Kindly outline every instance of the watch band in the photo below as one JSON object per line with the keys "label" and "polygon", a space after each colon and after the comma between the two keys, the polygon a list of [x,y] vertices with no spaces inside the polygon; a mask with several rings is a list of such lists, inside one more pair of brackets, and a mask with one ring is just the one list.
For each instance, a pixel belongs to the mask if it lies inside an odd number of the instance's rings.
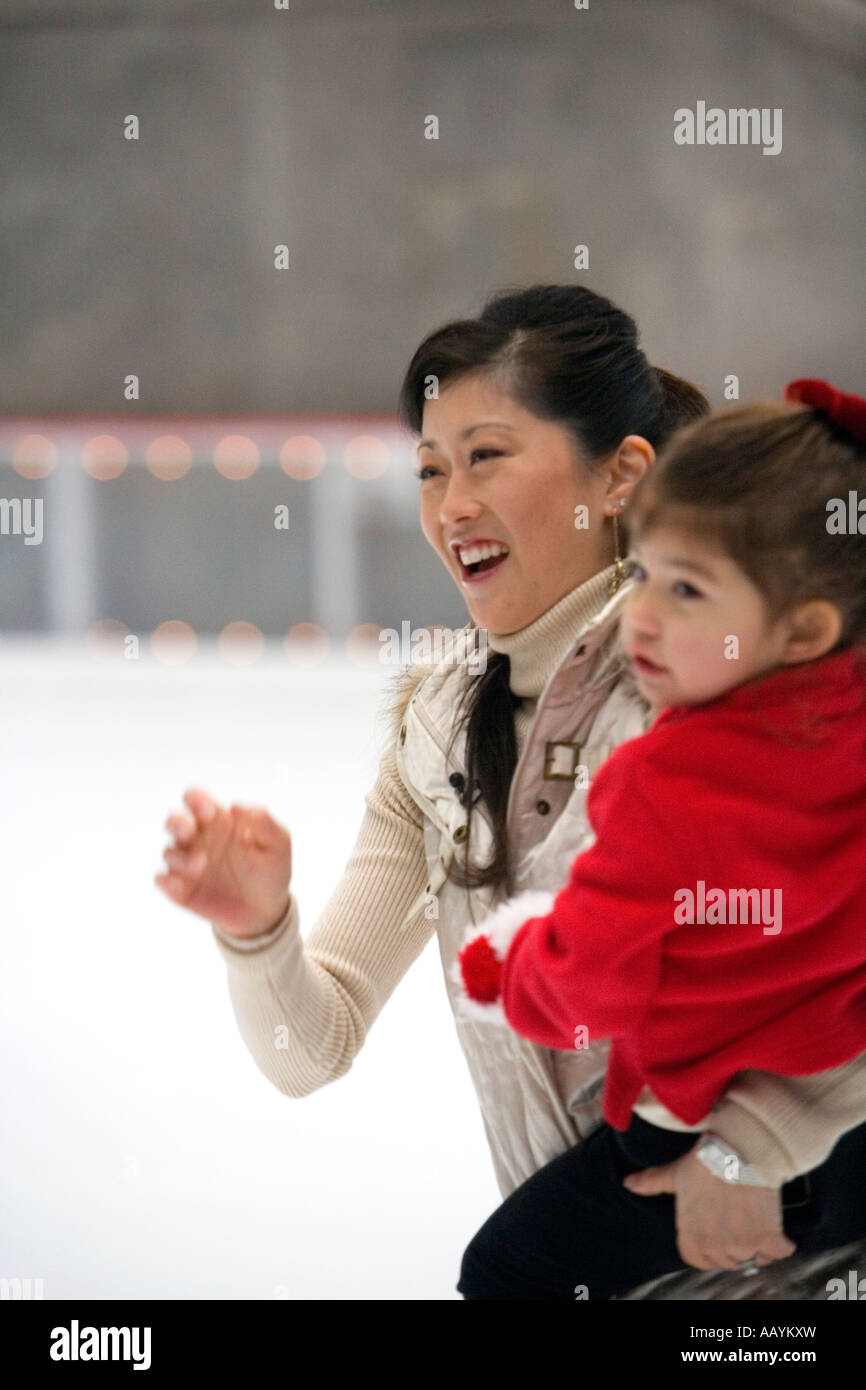
{"label": "watch band", "polygon": [[729,1144],[712,1131],[705,1131],[695,1151],[698,1158],[713,1175],[728,1183],[769,1187],[773,1187],[754,1166],[747,1164]]}

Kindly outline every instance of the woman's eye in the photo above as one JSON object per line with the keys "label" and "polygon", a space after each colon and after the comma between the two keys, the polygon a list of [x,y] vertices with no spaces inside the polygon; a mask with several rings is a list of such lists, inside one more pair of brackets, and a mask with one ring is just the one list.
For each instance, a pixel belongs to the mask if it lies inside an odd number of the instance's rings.
{"label": "woman's eye", "polygon": [[[503,451],[494,449],[477,449],[470,452],[470,463],[492,457],[500,456]],[[413,471],[415,476],[421,481],[423,481],[438,474],[442,471],[429,463]]]}

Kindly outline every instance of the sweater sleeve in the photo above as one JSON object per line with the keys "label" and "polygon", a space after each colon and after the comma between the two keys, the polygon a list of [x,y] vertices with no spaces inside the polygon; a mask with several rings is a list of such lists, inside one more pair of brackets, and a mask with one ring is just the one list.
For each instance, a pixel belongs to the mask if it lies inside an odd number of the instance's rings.
{"label": "sweater sleeve", "polygon": [[237,1024],[247,1047],[261,1072],[286,1096],[303,1097],[348,1072],[383,1004],[433,934],[436,925],[421,910],[404,926],[404,918],[428,881],[422,815],[399,778],[392,749],[382,757],[377,781],[366,797],[366,811],[351,855],[340,882],[305,941],[301,939],[297,904],[292,896],[283,920],[266,934],[247,940],[234,938],[212,923],[212,934],[227,966],[229,993]]}
{"label": "sweater sleeve", "polygon": [[709,1116],[706,1124],[732,1145],[746,1162],[755,1166],[769,1182],[779,1186],[821,1164],[845,1133],[866,1121],[866,1053],[845,1064],[820,1073],[797,1077],[776,1075],[756,1070],[744,1070],[728,1088]]}

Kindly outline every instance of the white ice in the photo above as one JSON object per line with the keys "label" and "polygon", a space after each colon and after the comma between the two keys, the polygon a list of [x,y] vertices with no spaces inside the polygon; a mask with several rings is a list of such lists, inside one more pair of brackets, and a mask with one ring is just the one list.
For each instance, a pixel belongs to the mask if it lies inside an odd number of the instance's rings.
{"label": "white ice", "polygon": [[455,1288],[462,1249],[499,1200],[472,1086],[454,1032],[434,937],[385,1006],[349,1074],[309,1097],[287,1099],[259,1072],[236,1030],[221,959],[207,923],[172,904],[153,883],[168,836],[163,823],[188,785],[201,784],[222,801],[264,805],[293,832],[294,886],[306,935],[340,876],[363,814],[363,794],[374,779],[382,736],[377,714],[387,670],[338,659],[304,670],[271,646],[253,667],[229,667],[211,645],[183,667],[160,666],[151,655],[105,663],[77,642],[0,640],[0,724],[3,736],[0,854],[2,1087],[0,1277],[41,1279],[45,1298],[375,1300],[460,1300]]}

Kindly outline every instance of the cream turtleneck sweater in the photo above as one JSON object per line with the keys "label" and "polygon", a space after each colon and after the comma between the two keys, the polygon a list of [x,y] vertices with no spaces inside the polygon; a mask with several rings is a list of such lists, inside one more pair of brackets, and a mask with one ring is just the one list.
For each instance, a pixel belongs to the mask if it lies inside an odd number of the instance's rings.
{"label": "cream turtleneck sweater", "polygon": [[[378,778],[366,797],[366,809],[356,842],[339,884],[306,939],[301,938],[297,902],[292,894],[284,917],[270,931],[250,939],[235,938],[212,923],[212,934],[227,967],[229,993],[239,1030],[260,1071],[286,1096],[304,1096],[348,1072],[381,1008],[435,931],[435,923],[419,913],[403,927],[409,908],[423,892],[428,875],[422,814],[399,777],[392,746],[382,756]],[[791,1078],[746,1071],[728,1091],[713,1116],[713,1128],[771,1181],[780,1183],[819,1164],[844,1132],[866,1119],[866,1056],[817,1076]],[[514,717],[519,748],[523,746],[541,692],[582,626],[599,612],[607,599],[610,567],[573,589],[530,625],[515,633],[489,636],[489,646],[510,656],[510,686],[522,702]]]}
{"label": "cream turtleneck sweater", "polygon": [[502,635],[488,632],[488,646],[490,650],[508,655],[510,663],[509,684],[514,695],[521,697],[521,704],[514,713],[518,747],[522,749],[530,726],[535,716],[538,699],[551,676],[561,663],[579,630],[600,612],[609,596],[609,583],[615,567],[612,565],[570,591],[532,623],[516,632]]}
{"label": "cream turtleneck sweater", "polygon": [[561,662],[578,632],[601,611],[609,595],[609,586],[615,567],[611,565],[570,591],[532,623],[516,632],[501,635],[488,632],[488,645],[492,650],[509,655],[510,661],[510,686],[515,695],[537,699],[548,680]]}

